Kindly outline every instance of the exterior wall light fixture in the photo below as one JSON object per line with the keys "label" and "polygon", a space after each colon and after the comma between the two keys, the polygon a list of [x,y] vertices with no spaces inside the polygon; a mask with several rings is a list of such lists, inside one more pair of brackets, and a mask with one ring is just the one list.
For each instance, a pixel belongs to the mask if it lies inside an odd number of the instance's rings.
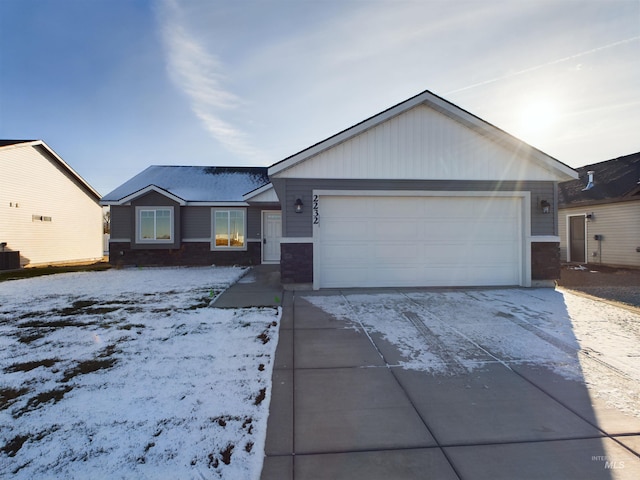
{"label": "exterior wall light fixture", "polygon": [[546,200],[541,200],[540,204],[542,211],[543,214],[547,214],[550,213],[551,207],[550,203]]}
{"label": "exterior wall light fixture", "polygon": [[303,209],[303,203],[301,199],[299,198],[297,198],[294,205],[295,207],[295,212],[298,213],[302,213]]}

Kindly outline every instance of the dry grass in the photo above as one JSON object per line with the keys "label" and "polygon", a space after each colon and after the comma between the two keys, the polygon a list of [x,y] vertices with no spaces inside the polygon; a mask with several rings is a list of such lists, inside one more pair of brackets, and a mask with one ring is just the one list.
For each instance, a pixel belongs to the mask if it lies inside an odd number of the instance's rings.
{"label": "dry grass", "polygon": [[96,263],[83,265],[55,266],[24,268],[19,270],[15,270],[0,272],[0,282],[5,281],[26,278],[63,273],[87,271],[99,271],[111,269],[112,267],[108,262],[100,262]]}

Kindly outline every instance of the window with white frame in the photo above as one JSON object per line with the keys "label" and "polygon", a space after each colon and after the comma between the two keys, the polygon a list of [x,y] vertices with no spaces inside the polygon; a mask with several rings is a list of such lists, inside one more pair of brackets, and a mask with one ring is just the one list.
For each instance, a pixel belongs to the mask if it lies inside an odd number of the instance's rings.
{"label": "window with white frame", "polygon": [[214,209],[212,214],[213,220],[213,226],[214,240],[212,244],[212,249],[246,249],[246,240],[245,236],[246,226],[246,217],[244,209]]}
{"label": "window with white frame", "polygon": [[173,207],[137,207],[137,238],[139,242],[146,243],[169,243],[173,241]]}

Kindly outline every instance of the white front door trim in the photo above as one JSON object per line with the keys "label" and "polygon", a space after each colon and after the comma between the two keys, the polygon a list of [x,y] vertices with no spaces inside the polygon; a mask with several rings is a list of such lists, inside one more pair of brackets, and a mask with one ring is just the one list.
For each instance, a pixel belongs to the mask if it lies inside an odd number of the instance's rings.
{"label": "white front door trim", "polygon": [[[282,214],[280,210],[262,210],[262,255],[261,259],[263,264],[280,264],[280,245],[282,237]],[[280,220],[276,222],[275,217],[276,213]]]}
{"label": "white front door trim", "polygon": [[313,267],[313,286],[314,290],[320,289],[320,244],[320,229],[322,225],[322,212],[321,199],[328,196],[401,197],[482,197],[486,198],[495,197],[513,198],[520,199],[521,233],[520,231],[522,259],[519,268],[520,286],[531,287],[531,242],[535,239],[531,235],[531,195],[529,191],[441,191],[407,190],[312,190],[312,197]]}

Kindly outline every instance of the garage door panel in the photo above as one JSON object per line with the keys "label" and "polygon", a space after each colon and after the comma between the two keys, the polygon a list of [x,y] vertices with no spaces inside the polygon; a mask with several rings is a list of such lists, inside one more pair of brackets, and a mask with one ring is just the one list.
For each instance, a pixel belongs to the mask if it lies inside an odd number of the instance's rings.
{"label": "garage door panel", "polygon": [[511,243],[498,242],[492,243],[493,242],[471,243],[460,244],[459,258],[464,258],[471,261],[471,263],[483,263],[494,262],[498,260],[504,261],[511,263],[517,259],[519,255],[519,250]]}
{"label": "garage door panel", "polygon": [[488,200],[481,202],[475,202],[473,208],[476,215],[488,220],[497,216],[499,218],[514,217],[513,204],[503,198],[497,197],[498,198]]}
{"label": "garage door panel", "polygon": [[367,239],[370,233],[370,222],[364,221],[360,219],[342,219],[338,220],[330,219],[323,219],[323,226],[325,226],[325,236],[322,238],[329,242],[339,242],[348,239],[356,239],[358,238]]}
{"label": "garage door panel", "polygon": [[369,248],[367,244],[358,243],[346,244],[333,244],[329,243],[325,245],[324,262],[332,265],[347,262],[353,266],[357,266],[356,262],[360,261],[361,263],[366,264],[370,261]]}
{"label": "garage door panel", "polygon": [[[396,286],[405,286],[416,285],[420,278],[421,274],[421,270],[412,265],[407,265],[403,267],[384,267],[379,270],[381,275],[388,281]],[[368,277],[369,286],[379,286],[374,276],[370,275]]]}
{"label": "garage door panel", "polygon": [[425,207],[424,203],[419,199],[408,197],[392,198],[385,197],[381,198],[377,198],[369,203],[373,208],[372,214],[377,218],[396,218],[404,215],[408,212],[412,212],[413,214],[422,213]]}
{"label": "garage door panel", "polygon": [[[340,217],[346,214],[354,218],[365,216],[368,216],[370,202],[368,201],[366,197],[322,197],[322,215],[329,218]],[[348,202],[349,207],[349,211],[344,211],[344,202]]]}
{"label": "garage door panel", "polygon": [[396,220],[392,221],[373,221],[372,229],[372,233],[378,241],[382,242],[389,241],[396,241],[407,240],[414,241],[421,232],[420,226],[415,221],[405,220]]}
{"label": "garage door panel", "polygon": [[507,264],[512,265],[518,262],[520,254],[519,250],[514,245],[504,245],[501,249],[491,248],[482,248],[479,246],[474,246],[474,250],[478,252],[469,256],[478,259],[473,263],[493,265]]}
{"label": "garage door panel", "polygon": [[466,273],[466,277],[469,283],[464,285],[485,285],[487,278],[497,278],[508,279],[511,285],[517,284],[518,282],[517,276],[513,272],[513,268],[509,265],[502,266],[496,265],[489,265],[485,266],[476,266],[468,268]]}
{"label": "garage door panel", "polygon": [[469,213],[473,203],[465,201],[465,199],[453,197],[431,197],[422,199],[425,203],[427,216],[435,218],[440,218],[463,217],[470,214]]}
{"label": "garage door panel", "polygon": [[430,242],[437,243],[448,243],[452,241],[452,239],[464,239],[468,238],[470,234],[469,229],[469,223],[453,222],[450,220],[446,220],[439,223],[434,221],[425,224],[425,239]]}
{"label": "garage door panel", "polygon": [[463,258],[465,254],[464,249],[464,245],[460,243],[451,244],[435,243],[428,243],[423,246],[423,263],[425,266],[436,265],[457,265],[464,262]]}
{"label": "garage door panel", "polygon": [[377,264],[401,264],[415,262],[415,260],[421,256],[421,250],[420,246],[413,243],[408,243],[396,242],[398,243],[375,244],[371,246],[371,252],[374,258],[374,266]]}
{"label": "garage door panel", "polygon": [[346,285],[363,286],[367,286],[367,268],[361,268],[343,267],[337,266],[330,276],[325,274],[320,279],[323,288],[330,288],[343,287]]}
{"label": "garage door panel", "polygon": [[313,234],[318,236],[318,275],[320,287],[395,286],[460,286],[483,285],[519,285],[523,250],[520,212],[522,199],[510,197],[374,197],[322,196],[319,203],[321,223]]}

